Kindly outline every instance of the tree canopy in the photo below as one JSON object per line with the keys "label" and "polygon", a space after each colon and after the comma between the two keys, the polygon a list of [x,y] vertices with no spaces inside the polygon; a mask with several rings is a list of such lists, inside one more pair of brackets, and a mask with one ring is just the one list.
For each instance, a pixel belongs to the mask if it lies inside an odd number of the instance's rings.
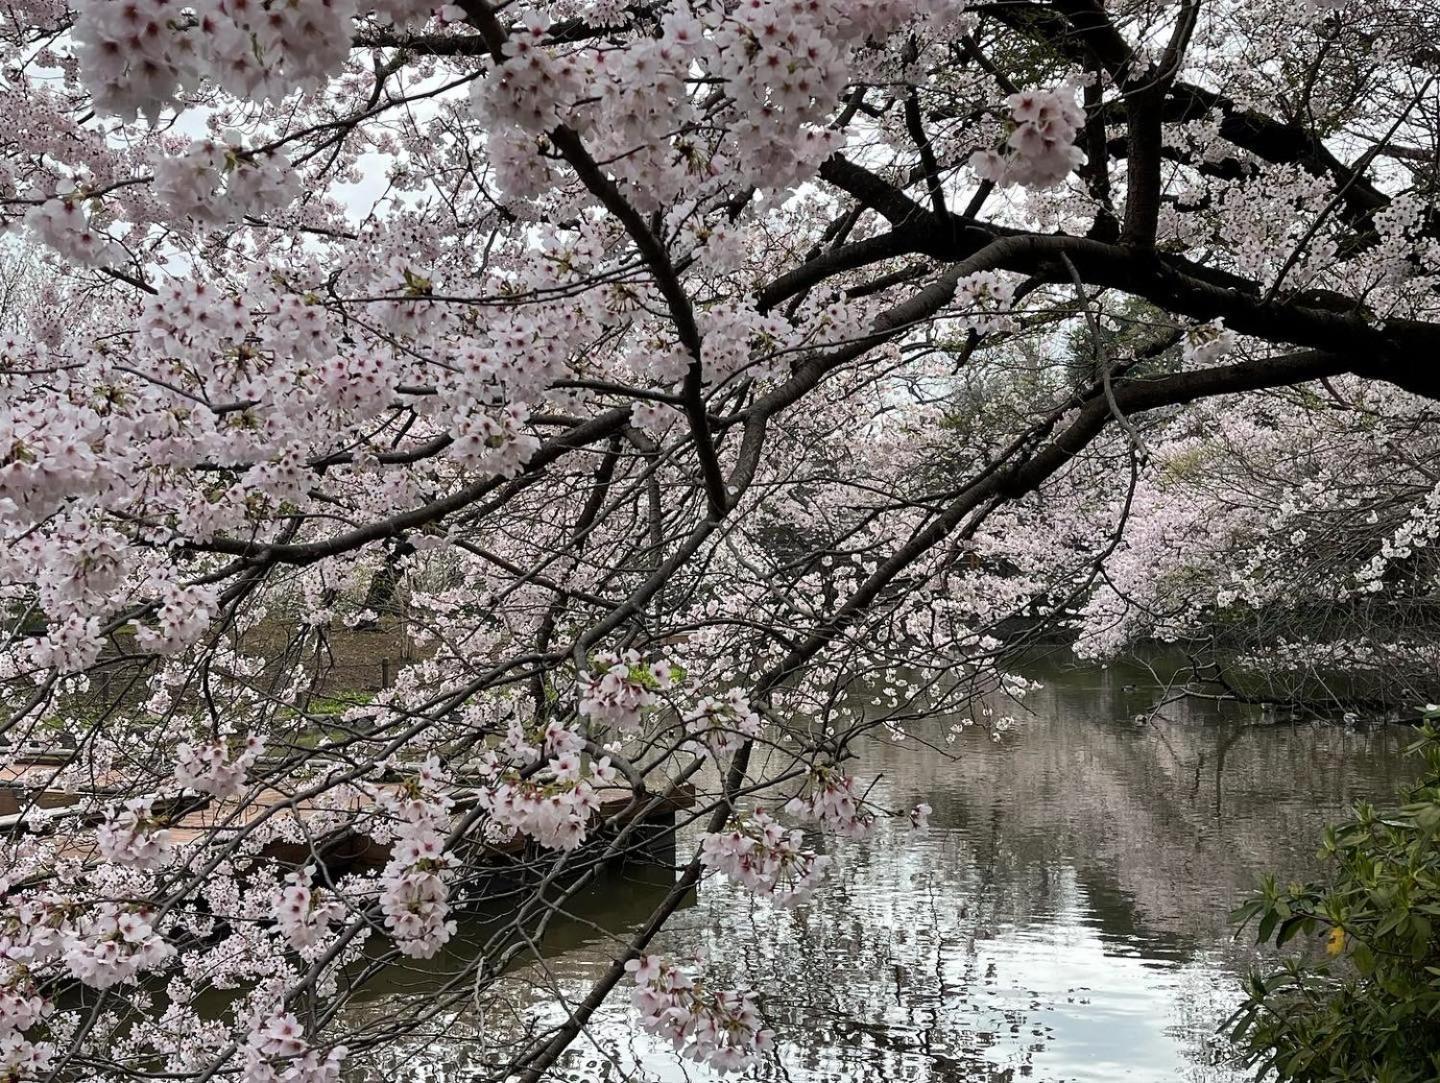
{"label": "tree canopy", "polygon": [[[995,687],[1024,694],[1005,662],[1016,631],[1066,629],[1094,656],[1149,638],[1220,647],[1308,700],[1360,695],[1386,707],[1432,688],[1440,482],[1433,466],[1440,349],[1440,94],[1434,5],[1350,0],[766,0],[423,4],[410,0],[11,0],[0,8],[0,220],[11,230],[0,288],[0,583],[5,595],[4,722],[20,809],[7,821],[0,904],[0,1074],[35,1076],[326,1081],[449,1010],[504,998],[503,971],[682,794],[702,843],[603,978],[562,1014],[495,1037],[483,1060],[493,1078],[541,1079],[618,985],[633,990],[637,1022],[716,1068],[744,1068],[770,1041],[749,990],[712,990],[698,967],[646,954],[659,929],[703,876],[730,876],[782,906],[798,903],[877,817],[926,817],[868,801],[862,735],[944,741],[915,721]],[[437,958],[469,901],[492,894],[507,908],[503,930],[439,973],[433,1003],[360,1026],[344,1010],[389,962]],[[363,696],[336,659],[365,635],[404,665]],[[340,868],[332,843],[360,838],[384,851],[375,868]],[[493,887],[492,849],[519,841],[518,887]],[[1340,671],[1373,675],[1358,693],[1333,686]],[[1228,664],[1202,672],[1238,695]]]}

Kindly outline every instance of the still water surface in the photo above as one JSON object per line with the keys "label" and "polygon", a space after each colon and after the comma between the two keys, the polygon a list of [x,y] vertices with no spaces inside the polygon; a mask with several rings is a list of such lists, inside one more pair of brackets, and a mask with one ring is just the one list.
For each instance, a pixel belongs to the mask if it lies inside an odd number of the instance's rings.
{"label": "still water surface", "polygon": [[[1357,799],[1385,800],[1414,770],[1400,753],[1411,734],[1401,726],[1351,727],[1272,724],[1244,710],[1194,700],[1172,704],[1151,721],[1136,721],[1157,699],[1143,669],[1081,668],[1052,662],[1031,672],[1043,681],[1000,742],[973,728],[940,753],[917,742],[876,741],[864,754],[863,771],[883,773],[875,797],[888,807],[934,806],[927,832],[886,822],[865,840],[838,845],[839,874],[803,908],[782,911],[721,880],[706,881],[693,904],[677,914],[653,950],[676,956],[704,949],[715,981],[756,987],[777,1040],[774,1057],[746,1079],[817,1083],[1171,1080],[1205,1083],[1240,1080],[1214,1030],[1235,1003],[1236,977],[1256,959],[1249,946],[1232,941],[1225,916],[1266,870],[1296,878],[1310,875],[1321,829]],[[699,1080],[718,1078],[629,1027],[628,995],[618,989],[558,1078],[573,1080]],[[609,964],[614,946],[593,928],[549,967],[514,979],[559,988],[578,998]],[[461,1079],[471,1075],[463,1042],[437,1042],[393,1069],[393,1078]],[[612,887],[600,923],[617,934],[645,915]],[[937,718],[931,738],[942,740],[948,721]]]}

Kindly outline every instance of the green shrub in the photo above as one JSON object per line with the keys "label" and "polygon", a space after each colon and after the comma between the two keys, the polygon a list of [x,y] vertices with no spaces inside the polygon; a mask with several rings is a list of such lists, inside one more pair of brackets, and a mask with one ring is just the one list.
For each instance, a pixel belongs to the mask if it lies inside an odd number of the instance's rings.
{"label": "green shrub", "polygon": [[1226,1025],[1246,1066],[1298,1083],[1407,1083],[1440,1079],[1440,794],[1440,709],[1430,709],[1412,753],[1424,759],[1423,777],[1400,794],[1400,808],[1383,814],[1368,804],[1356,805],[1351,822],[1326,829],[1321,855],[1328,865],[1323,883],[1278,887],[1273,877],[1231,917],[1240,929],[1256,926],[1257,940],[1291,952],[1272,974],[1252,974],[1246,982],[1245,1001]]}

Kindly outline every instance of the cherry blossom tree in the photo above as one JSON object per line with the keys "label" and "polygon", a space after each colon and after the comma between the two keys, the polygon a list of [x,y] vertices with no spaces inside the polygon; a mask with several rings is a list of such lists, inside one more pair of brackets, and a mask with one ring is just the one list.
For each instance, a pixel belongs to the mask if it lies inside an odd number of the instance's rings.
{"label": "cherry blossom tree", "polygon": [[[495,1036],[482,1061],[494,1078],[542,1079],[618,987],[632,990],[637,1024],[718,1070],[750,1066],[772,1042],[753,989],[711,989],[701,965],[648,954],[664,923],[705,876],[731,877],[782,908],[844,869],[844,842],[883,817],[925,818],[868,800],[861,737],[1025,681],[1005,673],[1006,636],[1018,621],[1072,625],[1092,653],[1283,613],[1290,633],[1251,642],[1302,659],[1315,639],[1414,658],[1424,645],[1395,626],[1427,610],[1440,515],[1431,449],[1440,344],[1436,13],[1424,4],[1189,0],[784,0],[418,4],[410,0],[12,0],[0,10],[0,218],[40,269],[20,317],[0,330],[5,730],[18,778],[25,745],[65,750],[25,776],[0,875],[0,1056],[10,1077],[328,1080],[453,1011],[504,1006],[506,972],[675,805],[700,840],[645,922],[614,942],[614,966],[564,1012]],[[337,642],[365,625],[414,649],[390,688],[335,704]],[[380,1021],[347,1013],[386,967],[431,959],[435,994]],[[1369,637],[1303,617],[1383,604],[1390,634]],[[473,907],[504,915],[455,950]],[[342,861],[358,839],[380,858]]]}

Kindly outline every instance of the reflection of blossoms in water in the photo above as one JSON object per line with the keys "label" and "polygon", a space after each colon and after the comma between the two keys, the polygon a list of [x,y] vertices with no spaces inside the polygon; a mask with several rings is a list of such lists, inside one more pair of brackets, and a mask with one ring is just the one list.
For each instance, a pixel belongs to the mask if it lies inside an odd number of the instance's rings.
{"label": "reflection of blossoms in water", "polygon": [[[1211,705],[1172,705],[1143,728],[1130,721],[1141,700],[1160,696],[1133,673],[1114,667],[1046,673],[1044,688],[1030,687],[1024,712],[1002,691],[987,706],[1016,720],[997,744],[988,725],[965,727],[951,757],[925,746],[942,742],[950,717],[914,725],[909,743],[876,742],[865,763],[879,780],[865,798],[881,809],[931,808],[928,831],[915,832],[908,816],[880,816],[866,837],[841,842],[843,868],[797,905],[784,911],[724,876],[709,877],[648,951],[663,959],[707,958],[695,972],[711,990],[757,988],[755,1008],[775,1042],[741,1077],[763,1083],[885,1083],[896,1078],[935,1083],[959,1077],[986,1083],[1008,1078],[1103,1081],[1117,1063],[1137,1077],[1204,1083],[1240,1083],[1213,1031],[1232,1006],[1235,977],[1253,957],[1230,939],[1225,913],[1260,869],[1303,870],[1321,824],[1355,795],[1389,791],[1404,737],[1388,731],[1258,727],[1220,717]],[[508,979],[503,996],[523,1003],[519,1017],[488,1011],[483,1041],[502,1046],[531,1025],[554,1025],[615,957],[621,937],[643,920],[657,887],[626,880],[600,888],[572,934],[586,941]],[[613,994],[554,1078],[581,1083],[633,1074],[649,1083],[721,1081],[720,1072],[681,1057],[664,1034],[636,1034],[628,983]],[[480,1019],[461,1010],[435,1029],[456,1041],[417,1044],[375,1079],[452,1079],[474,1069]],[[681,855],[700,845],[699,824],[682,832]]]}

